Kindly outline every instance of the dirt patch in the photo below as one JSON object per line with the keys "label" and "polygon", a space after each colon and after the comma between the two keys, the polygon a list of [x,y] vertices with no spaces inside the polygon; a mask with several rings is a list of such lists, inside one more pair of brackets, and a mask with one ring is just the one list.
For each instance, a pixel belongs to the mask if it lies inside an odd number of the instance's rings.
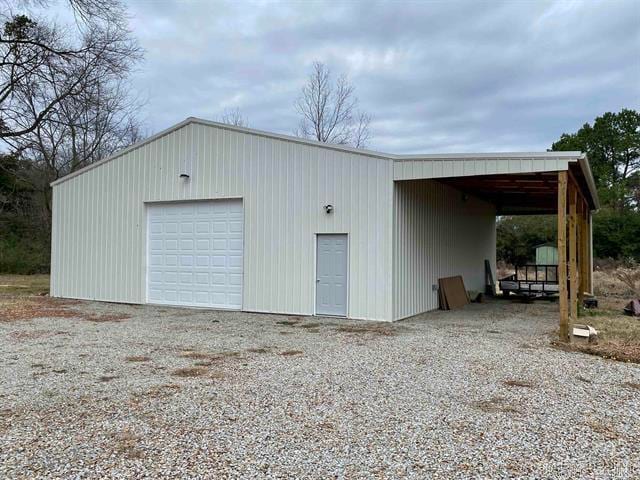
{"label": "dirt patch", "polygon": [[151,360],[150,357],[144,356],[127,356],[126,358],[125,356],[125,361],[130,362],[147,362]]}
{"label": "dirt patch", "polygon": [[294,326],[299,324],[301,321],[300,319],[297,319],[293,320],[289,320],[275,321],[276,325]]}
{"label": "dirt patch", "polygon": [[219,380],[221,380],[225,378],[227,376],[221,372],[211,372],[208,377],[212,379]]}
{"label": "dirt patch", "polygon": [[300,324],[296,325],[296,328],[309,329],[316,329],[320,327],[322,325],[319,323],[302,323],[304,324]]}
{"label": "dirt patch", "polygon": [[506,380],[502,383],[506,386],[513,387],[534,388],[534,384],[530,382],[513,379],[508,379],[510,380]]}
{"label": "dirt patch", "polygon": [[341,325],[334,328],[335,331],[343,333],[356,334],[368,334],[376,336],[383,336],[388,337],[397,335],[398,328],[385,325],[374,324],[372,325]]}
{"label": "dirt patch", "polygon": [[614,440],[619,438],[620,436],[619,432],[612,426],[598,419],[590,419],[585,422],[588,427],[595,432],[603,436],[608,440]]}
{"label": "dirt patch", "polygon": [[101,382],[109,382],[120,377],[116,376],[112,376],[104,375],[99,377],[98,376],[98,381]]}
{"label": "dirt patch", "polygon": [[556,341],[552,342],[553,346],[563,351],[572,352],[580,352],[599,356],[608,359],[633,363],[640,363],[640,343],[608,341],[604,340],[596,344],[570,344]]}
{"label": "dirt patch", "polygon": [[0,316],[0,322],[10,322],[30,320],[38,318],[76,318],[96,323],[109,322],[119,322],[131,318],[131,315],[120,313],[107,314],[87,313],[70,308],[82,304],[79,300],[62,299],[47,297],[23,297],[7,301],[3,301]]}
{"label": "dirt patch", "polygon": [[13,331],[8,334],[9,337],[15,340],[30,340],[44,338],[53,336],[56,333],[51,331],[45,330],[34,330],[32,331]]}
{"label": "dirt patch", "polygon": [[49,275],[44,274],[26,275],[4,274],[0,276],[0,297],[39,295],[46,295],[49,291]]}
{"label": "dirt patch", "polygon": [[138,402],[145,398],[152,399],[162,398],[166,398],[177,393],[181,389],[180,385],[174,384],[165,384],[152,387],[148,390],[143,392],[135,393],[133,396],[135,401]]}
{"label": "dirt patch", "polygon": [[186,358],[198,360],[210,359],[212,356],[212,354],[203,352],[191,351],[186,351],[188,352],[184,352],[179,355],[182,358]]}
{"label": "dirt patch", "polygon": [[473,405],[480,410],[486,413],[509,413],[518,414],[521,412],[512,405],[507,399],[500,397],[493,397],[491,399],[473,402]]}
{"label": "dirt patch", "polygon": [[640,391],[640,383],[630,382],[624,382],[623,385],[628,388],[635,390]]}
{"label": "dirt patch", "polygon": [[119,454],[131,459],[143,458],[143,452],[136,447],[141,437],[135,434],[130,429],[126,428],[115,436],[115,451]]}
{"label": "dirt patch", "polygon": [[299,350],[288,350],[280,353],[279,355],[284,356],[290,356],[301,355],[305,352],[303,352]]}
{"label": "dirt patch", "polygon": [[122,313],[118,314],[80,314],[79,316],[84,320],[96,323],[113,322],[120,322],[131,318],[131,315]]}
{"label": "dirt patch", "polygon": [[188,367],[186,368],[182,368],[176,369],[171,372],[172,375],[180,377],[189,378],[200,377],[206,374],[208,370],[203,367]]}
{"label": "dirt patch", "polygon": [[203,352],[192,350],[187,350],[179,354],[179,357],[191,359],[200,361],[209,365],[214,362],[218,362],[230,359],[241,359],[241,352],[235,351],[218,352],[216,353]]}
{"label": "dirt patch", "polygon": [[247,352],[252,353],[257,353],[262,354],[269,353],[271,350],[268,348],[263,347],[259,348],[250,348],[246,350]]}
{"label": "dirt patch", "polygon": [[69,318],[79,316],[78,312],[68,308],[70,306],[76,305],[80,303],[79,301],[58,299],[47,297],[26,297],[8,301],[2,301],[2,311],[0,314],[0,322],[10,322],[28,320],[39,318]]}

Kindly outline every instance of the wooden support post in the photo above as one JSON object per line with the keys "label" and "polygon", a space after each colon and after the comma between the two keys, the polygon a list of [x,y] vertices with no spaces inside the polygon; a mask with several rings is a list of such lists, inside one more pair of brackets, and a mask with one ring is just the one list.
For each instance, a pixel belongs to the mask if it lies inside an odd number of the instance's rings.
{"label": "wooden support post", "polygon": [[585,260],[586,250],[584,242],[585,238],[585,202],[581,195],[579,196],[577,206],[577,259],[578,281],[578,305],[583,305],[584,297],[584,293],[586,289]]}
{"label": "wooden support post", "polygon": [[592,224],[592,214],[588,209],[587,214],[587,270],[588,274],[587,279],[588,291],[590,294],[594,294],[593,285],[593,247]]}
{"label": "wooden support post", "polygon": [[568,301],[567,276],[566,223],[567,178],[567,171],[560,171],[558,174],[558,195],[557,218],[558,258],[558,266],[559,300],[559,340],[566,343],[569,339],[569,320]]}
{"label": "wooden support post", "polygon": [[573,323],[577,323],[578,313],[578,297],[577,295],[579,287],[577,261],[577,220],[578,222],[577,207],[578,198],[577,185],[571,181],[569,184],[569,264],[569,313],[570,330]]}
{"label": "wooden support post", "polygon": [[592,293],[590,286],[590,259],[589,236],[589,229],[588,225],[589,217],[589,206],[586,200],[583,200],[581,231],[580,235],[581,239],[581,265],[582,267],[580,272],[581,276],[581,285],[582,297],[584,297],[584,292]]}

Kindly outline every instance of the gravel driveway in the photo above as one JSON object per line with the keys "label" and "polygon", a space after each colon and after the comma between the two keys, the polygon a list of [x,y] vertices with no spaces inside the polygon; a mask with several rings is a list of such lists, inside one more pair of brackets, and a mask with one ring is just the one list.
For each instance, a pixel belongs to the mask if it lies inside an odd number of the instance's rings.
{"label": "gravel driveway", "polygon": [[640,474],[640,367],[577,353],[562,352],[548,346],[555,325],[557,306],[546,302],[527,305],[503,302],[469,306],[458,312],[433,312],[395,325],[330,319],[104,304],[87,302],[61,307],[72,312],[62,317],[0,322],[0,477],[5,478],[161,478],[400,478],[637,478]]}

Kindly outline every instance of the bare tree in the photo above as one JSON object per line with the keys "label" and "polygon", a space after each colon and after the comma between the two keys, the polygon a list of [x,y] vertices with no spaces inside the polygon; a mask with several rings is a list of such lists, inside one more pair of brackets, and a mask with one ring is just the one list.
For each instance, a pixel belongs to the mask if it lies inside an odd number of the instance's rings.
{"label": "bare tree", "polygon": [[241,110],[237,107],[233,109],[229,108],[225,109],[221,117],[221,122],[227,124],[240,127],[248,127],[248,123],[242,114]]}
{"label": "bare tree", "polygon": [[[5,21],[0,36],[0,139],[19,137],[33,131],[59,108],[61,103],[70,97],[82,96],[85,88],[104,75],[127,77],[132,64],[141,58],[142,51],[123,24],[123,13],[116,0],[68,0],[78,18],[87,20],[78,33],[78,40],[57,25],[34,20],[26,15],[0,16]],[[46,0],[23,1],[16,4],[48,5]]]}
{"label": "bare tree", "polygon": [[329,68],[321,62],[314,62],[312,71],[295,105],[297,111],[302,118],[295,134],[302,137],[309,138],[328,143],[349,145],[359,148],[364,148],[370,138],[370,115],[358,110],[358,100],[355,94],[355,88],[344,74],[333,82]]}
{"label": "bare tree", "polygon": [[[77,40],[67,31],[46,22],[39,23],[23,15],[17,15],[6,21],[0,43],[0,131],[0,140],[17,155],[33,164],[30,175],[21,178],[41,194],[47,219],[51,210],[49,182],[105,157],[139,139],[141,134],[137,116],[141,103],[128,87],[129,73],[142,54],[129,32],[120,25],[117,17],[113,23],[93,21],[84,24]],[[79,0],[85,5],[99,5],[102,0]],[[14,174],[19,177],[23,170]]]}

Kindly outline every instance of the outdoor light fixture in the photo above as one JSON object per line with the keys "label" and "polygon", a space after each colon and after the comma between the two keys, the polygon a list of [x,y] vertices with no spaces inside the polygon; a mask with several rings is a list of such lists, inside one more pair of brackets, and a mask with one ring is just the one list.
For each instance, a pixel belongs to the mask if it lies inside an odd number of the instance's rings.
{"label": "outdoor light fixture", "polygon": [[324,206],[325,211],[327,214],[331,214],[333,210],[333,205],[329,204]]}
{"label": "outdoor light fixture", "polygon": [[188,156],[182,159],[180,172],[179,177],[179,178],[184,179],[186,180],[190,178],[192,167],[192,156]]}

